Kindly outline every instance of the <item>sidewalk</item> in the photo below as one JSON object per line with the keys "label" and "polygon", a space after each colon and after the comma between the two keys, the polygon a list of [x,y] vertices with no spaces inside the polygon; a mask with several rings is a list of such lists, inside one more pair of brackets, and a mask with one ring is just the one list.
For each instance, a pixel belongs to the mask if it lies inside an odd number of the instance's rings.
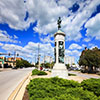
{"label": "sidewalk", "polygon": [[79,71],[69,71],[69,73],[76,74],[76,75],[87,79],[92,78],[100,78],[100,75],[94,74],[82,73]]}
{"label": "sidewalk", "polygon": [[[81,76],[68,76],[67,78],[68,80],[72,80],[76,81],[80,83],[84,80],[88,78],[86,78]],[[48,75],[38,76],[37,75],[31,76],[31,79],[38,78],[50,78],[51,77],[51,73],[47,71],[45,71],[49,74]]]}

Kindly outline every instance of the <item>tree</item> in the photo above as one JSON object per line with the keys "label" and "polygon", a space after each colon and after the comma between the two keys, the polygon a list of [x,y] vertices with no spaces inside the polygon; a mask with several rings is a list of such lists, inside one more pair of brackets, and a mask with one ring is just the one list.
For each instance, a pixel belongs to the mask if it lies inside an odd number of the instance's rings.
{"label": "tree", "polygon": [[24,66],[25,65],[21,62],[23,61],[17,60],[16,63],[16,67],[19,68]]}
{"label": "tree", "polygon": [[50,63],[52,64],[48,63],[41,63],[41,67],[49,68],[53,68],[54,64],[54,62]]}
{"label": "tree", "polygon": [[25,67],[26,68],[31,66],[31,64],[26,60],[17,60],[16,63],[16,67],[18,68]]}
{"label": "tree", "polygon": [[45,67],[47,68],[50,68],[50,63],[45,63]]}
{"label": "tree", "polygon": [[86,52],[85,50],[83,54],[83,51],[82,53],[79,60],[79,65],[89,66],[88,67],[88,72],[90,72],[90,73],[94,71],[93,66],[96,70],[96,68],[99,68],[100,64],[100,50],[98,48],[94,48],[91,50],[88,49]]}

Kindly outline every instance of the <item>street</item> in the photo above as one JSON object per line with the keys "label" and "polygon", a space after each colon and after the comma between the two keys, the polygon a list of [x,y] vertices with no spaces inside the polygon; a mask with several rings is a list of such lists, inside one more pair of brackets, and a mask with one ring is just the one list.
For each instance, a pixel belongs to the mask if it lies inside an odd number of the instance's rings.
{"label": "street", "polygon": [[0,72],[0,100],[7,100],[10,95],[19,84],[33,69],[34,68],[22,68],[24,69],[12,70]]}
{"label": "street", "polygon": [[100,76],[95,74],[92,74],[82,73],[79,71],[68,71],[69,73],[76,74],[78,76],[83,77],[87,79],[92,78],[100,78]]}

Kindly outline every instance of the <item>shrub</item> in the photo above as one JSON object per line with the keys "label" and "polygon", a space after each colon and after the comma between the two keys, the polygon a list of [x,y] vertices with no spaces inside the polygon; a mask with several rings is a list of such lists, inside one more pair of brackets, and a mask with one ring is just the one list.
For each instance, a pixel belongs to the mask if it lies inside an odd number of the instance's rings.
{"label": "shrub", "polygon": [[70,80],[68,80],[64,79],[55,77],[53,78],[38,78],[31,80],[28,86],[27,87],[28,92],[30,97],[29,96],[30,100],[97,100],[97,96],[93,93],[86,90],[83,90],[81,86],[80,88],[80,83]]}
{"label": "shrub", "polygon": [[43,71],[40,71],[36,69],[35,68],[32,72],[32,75],[47,75],[47,73]]}
{"label": "shrub", "polygon": [[92,92],[98,96],[100,96],[100,79],[96,79],[93,78],[89,79],[88,79],[81,82],[81,86],[82,86],[84,90],[87,90]]}
{"label": "shrub", "polygon": [[36,69],[35,69],[32,71],[32,75],[36,75],[40,72]]}
{"label": "shrub", "polygon": [[47,75],[47,73],[43,71],[39,71],[38,75]]}
{"label": "shrub", "polygon": [[[95,95],[93,95],[95,94],[89,91],[81,89],[83,88],[77,87],[79,88],[70,88],[67,90],[67,94],[70,94],[76,98],[80,98],[79,99],[80,100],[98,100],[97,96]],[[77,100],[77,99],[76,99],[76,100]]]}
{"label": "shrub", "polygon": [[56,77],[52,78],[51,79],[52,84],[55,84],[61,86],[70,88],[71,87],[79,87],[80,85],[77,81],[69,80],[64,79]]}

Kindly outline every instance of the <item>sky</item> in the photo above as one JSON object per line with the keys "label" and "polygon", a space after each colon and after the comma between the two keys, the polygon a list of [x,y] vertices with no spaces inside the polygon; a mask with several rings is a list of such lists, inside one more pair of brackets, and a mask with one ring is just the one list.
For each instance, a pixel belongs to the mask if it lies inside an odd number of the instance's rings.
{"label": "sky", "polygon": [[19,57],[21,57],[31,62],[35,62],[36,59],[38,54],[38,44],[40,48],[41,61],[42,61],[44,56],[52,56],[54,59],[54,33],[57,32],[57,23],[58,17],[61,17],[62,21],[61,26],[61,30],[66,34],[65,43],[65,56],[70,56],[75,57],[75,63],[77,63],[80,55],[82,51],[86,47],[90,49],[96,47],[100,48],[99,42],[100,44],[100,0],[0,0],[0,52],[3,53],[9,53],[14,54],[15,50],[19,55]]}

